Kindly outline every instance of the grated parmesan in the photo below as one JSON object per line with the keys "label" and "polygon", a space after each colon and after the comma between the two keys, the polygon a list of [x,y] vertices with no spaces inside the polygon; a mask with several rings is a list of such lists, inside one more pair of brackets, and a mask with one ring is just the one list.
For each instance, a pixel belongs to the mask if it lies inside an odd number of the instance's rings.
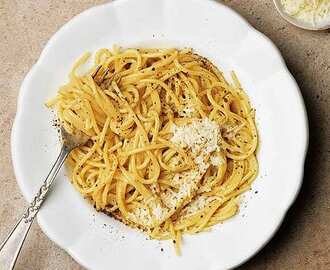
{"label": "grated parmesan", "polygon": [[148,226],[152,226],[154,223],[155,225],[154,220],[157,222],[162,221],[165,219],[168,213],[168,209],[167,209],[163,207],[158,203],[153,200],[153,201],[148,202],[144,202],[144,204],[148,205],[149,209],[145,207],[141,206],[136,207],[130,214],[129,212],[129,217],[133,222],[138,223],[143,223],[143,225]]}
{"label": "grated parmesan", "polygon": [[284,10],[287,14],[300,20],[315,26],[321,26],[321,27],[330,22],[330,0],[280,0]]}
{"label": "grated parmesan", "polygon": [[148,209],[144,207],[136,207],[133,211],[128,214],[130,219],[134,222],[137,223],[141,223],[142,221],[145,226],[149,226],[152,225],[152,219],[150,213]]}
{"label": "grated parmesan", "polygon": [[184,175],[185,177],[180,187],[179,191],[177,195],[179,199],[181,199],[187,196],[190,196],[191,194],[191,190],[197,188],[196,181],[193,180],[200,178],[199,172],[193,170],[189,172],[185,172]]}
{"label": "grated parmesan", "polygon": [[[193,121],[191,124],[180,126],[172,125],[171,130],[173,132],[173,136],[171,139],[172,142],[184,148],[187,148],[191,150],[194,161],[198,168],[198,174],[204,174],[210,165],[208,161],[210,159],[209,156],[212,152],[220,150],[218,143],[219,143],[219,137],[220,129],[216,122],[212,121],[207,118],[204,118]],[[181,176],[182,172],[174,177]],[[190,178],[196,177],[194,174]],[[192,171],[191,173],[196,173]]]}
{"label": "grated parmesan", "polygon": [[[136,207],[133,212],[130,213],[129,218],[133,220],[136,223],[142,223],[146,226],[151,226],[156,223],[162,222],[173,209],[179,204],[185,201],[189,202],[198,189],[198,185],[210,164],[219,163],[215,156],[212,158],[211,154],[216,151],[220,150],[218,143],[220,136],[220,128],[215,122],[211,121],[207,118],[194,120],[191,124],[180,126],[173,125],[172,128],[173,136],[170,140],[181,147],[190,149],[194,161],[197,166],[191,170],[178,173],[174,175],[173,183],[179,187],[177,192],[167,191],[162,192],[161,197],[163,202],[168,208],[164,207],[154,200],[147,202],[148,208],[142,207]],[[198,206],[201,207],[202,202],[198,202]]]}
{"label": "grated parmesan", "polygon": [[202,178],[205,171],[200,171],[196,169],[179,173],[175,174],[173,180],[174,184],[179,185],[179,190],[176,192],[174,192],[170,189],[163,192],[160,195],[164,204],[171,209],[175,208],[179,204],[188,200],[195,194],[198,188],[198,184]]}
{"label": "grated parmesan", "polygon": [[212,165],[217,167],[218,166],[222,163],[221,159],[217,156],[211,156],[210,160]]}
{"label": "grated parmesan", "polygon": [[159,221],[163,220],[166,216],[168,212],[167,211],[167,210],[160,206],[162,205],[158,204],[154,204],[156,205],[151,205],[152,213],[154,217],[155,217],[157,221]]}
{"label": "grated parmesan", "polygon": [[198,152],[203,151],[205,155],[219,149],[218,142],[220,132],[219,127],[216,122],[212,121],[207,118],[202,118],[204,119],[194,121],[190,124],[182,126],[172,125],[171,131],[173,132],[173,136],[171,139],[172,142],[177,144],[184,148],[190,148],[193,154],[197,154]]}
{"label": "grated parmesan", "polygon": [[193,201],[188,205],[187,206],[187,214],[193,214],[205,208],[208,204],[217,199],[217,197],[216,196],[212,196],[208,197],[204,195],[200,195]]}
{"label": "grated parmesan", "polygon": [[201,172],[203,171],[204,172],[208,169],[209,165],[204,159],[203,156],[199,156],[197,157],[196,157],[194,161],[195,161],[195,163],[198,167]]}

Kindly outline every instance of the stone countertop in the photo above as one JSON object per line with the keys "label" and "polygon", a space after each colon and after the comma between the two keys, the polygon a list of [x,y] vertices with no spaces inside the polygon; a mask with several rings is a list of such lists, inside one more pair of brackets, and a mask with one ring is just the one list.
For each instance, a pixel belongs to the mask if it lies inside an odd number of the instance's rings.
{"label": "stone countertop", "polygon": [[[226,0],[225,3],[246,18],[254,27],[268,36],[280,49],[289,68],[300,86],[308,112],[310,129],[310,144],[305,169],[304,183],[298,198],[288,214],[282,226],[270,243],[258,254],[238,269],[314,269],[323,270],[330,269],[330,109],[330,30],[321,32],[311,32],[302,30],[290,25],[279,16],[270,0]],[[87,0],[55,0],[26,0],[22,1],[0,0],[0,26],[1,32],[0,55],[0,132],[1,136],[0,147],[0,239],[3,239],[17,219],[26,205],[15,181],[10,152],[10,132],[16,110],[16,99],[21,82],[26,74],[37,60],[48,39],[65,23],[75,15],[88,8],[107,1]],[[83,269],[71,257],[49,240],[35,222],[17,264],[16,270],[71,269]]]}

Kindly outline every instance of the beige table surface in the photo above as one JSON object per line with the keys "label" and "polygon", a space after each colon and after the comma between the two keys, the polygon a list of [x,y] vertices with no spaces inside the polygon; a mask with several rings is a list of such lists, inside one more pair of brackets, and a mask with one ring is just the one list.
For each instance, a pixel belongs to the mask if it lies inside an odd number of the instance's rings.
{"label": "beige table surface", "polygon": [[[308,111],[310,127],[310,146],[305,168],[306,169],[303,188],[296,202],[289,212],[284,223],[274,238],[260,253],[238,269],[330,269],[330,125],[330,30],[322,32],[310,32],[298,29],[284,22],[276,12],[271,0],[227,0],[226,3],[242,15],[256,28],[271,38],[281,51],[289,68],[300,86]],[[87,0],[0,0],[0,164],[0,240],[5,236],[26,204],[16,183],[11,162],[10,147],[10,132],[16,109],[16,99],[21,82],[25,75],[37,60],[48,39],[65,23],[75,15],[88,8],[107,1]],[[16,270],[67,269],[83,269],[71,257],[49,240],[35,223],[17,264]]]}

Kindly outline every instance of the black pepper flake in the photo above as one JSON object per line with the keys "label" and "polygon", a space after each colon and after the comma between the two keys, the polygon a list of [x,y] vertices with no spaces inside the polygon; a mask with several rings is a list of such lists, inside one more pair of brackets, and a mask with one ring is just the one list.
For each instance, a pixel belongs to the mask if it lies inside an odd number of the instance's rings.
{"label": "black pepper flake", "polygon": [[161,249],[162,253],[164,250],[162,247]]}
{"label": "black pepper flake", "polygon": [[256,194],[259,192],[257,191],[253,192]]}
{"label": "black pepper flake", "polygon": [[176,240],[173,240],[174,245],[176,242]]}

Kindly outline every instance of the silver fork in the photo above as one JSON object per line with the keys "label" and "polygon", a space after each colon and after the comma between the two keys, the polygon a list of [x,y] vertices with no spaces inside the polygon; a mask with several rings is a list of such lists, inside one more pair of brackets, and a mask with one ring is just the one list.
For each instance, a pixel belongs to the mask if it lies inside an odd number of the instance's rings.
{"label": "silver fork", "polygon": [[75,148],[86,143],[88,138],[85,134],[79,133],[72,135],[68,133],[61,127],[61,135],[63,144],[59,155],[39,190],[37,194],[32,201],[21,218],[17,223],[4,241],[0,246],[0,270],[9,270],[13,269],[23,244],[35,217],[46,198],[51,185],[58,173],[69,153]]}

